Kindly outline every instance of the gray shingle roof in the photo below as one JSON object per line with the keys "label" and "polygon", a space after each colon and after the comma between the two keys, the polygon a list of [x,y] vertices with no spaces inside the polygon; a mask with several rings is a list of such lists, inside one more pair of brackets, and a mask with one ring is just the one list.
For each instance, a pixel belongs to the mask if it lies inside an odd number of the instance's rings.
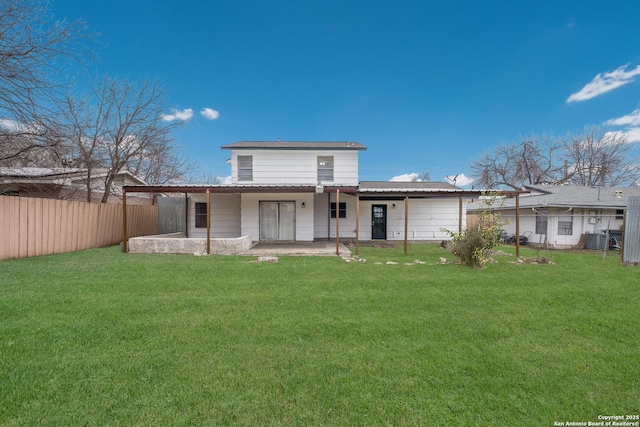
{"label": "gray shingle roof", "polygon": [[301,150],[366,150],[367,147],[357,142],[350,142],[346,141],[342,142],[326,142],[318,141],[314,142],[290,141],[241,141],[221,146],[222,149],[248,149]]}
{"label": "gray shingle roof", "polygon": [[[601,208],[622,209],[626,207],[628,196],[640,196],[640,187],[599,187],[577,186],[529,186],[524,189],[531,190],[530,194],[524,194],[519,197],[519,206],[522,208],[545,207]],[[515,198],[510,198],[505,200],[503,205],[497,209],[513,209],[515,206]],[[476,207],[473,203],[469,208],[471,210]],[[621,192],[616,195],[616,191]]]}

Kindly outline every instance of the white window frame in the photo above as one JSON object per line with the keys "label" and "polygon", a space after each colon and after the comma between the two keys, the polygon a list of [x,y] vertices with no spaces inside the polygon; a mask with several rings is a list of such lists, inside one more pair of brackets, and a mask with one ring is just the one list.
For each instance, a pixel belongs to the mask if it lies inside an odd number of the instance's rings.
{"label": "white window frame", "polygon": [[318,182],[334,182],[334,156],[317,156],[317,178]]}
{"label": "white window frame", "polygon": [[[346,202],[341,202],[339,203],[338,212],[339,218],[347,218],[347,206]],[[336,218],[336,203],[331,201],[330,206],[330,218]]]}
{"label": "white window frame", "polygon": [[536,234],[541,235],[543,234],[546,235],[548,231],[548,212],[545,208],[545,210],[536,211],[536,217],[535,230]]}
{"label": "white window frame", "polygon": [[248,155],[238,155],[237,159],[238,181],[253,181],[253,166],[252,157],[254,156]]}
{"label": "white window frame", "polygon": [[568,214],[558,215],[558,235],[573,235],[573,213],[571,212]]}
{"label": "white window frame", "polygon": [[[194,207],[194,215],[195,219],[194,224],[195,228],[206,228],[207,218],[207,207],[206,209],[207,204],[202,202],[195,202]],[[204,212],[201,211],[204,210]]]}

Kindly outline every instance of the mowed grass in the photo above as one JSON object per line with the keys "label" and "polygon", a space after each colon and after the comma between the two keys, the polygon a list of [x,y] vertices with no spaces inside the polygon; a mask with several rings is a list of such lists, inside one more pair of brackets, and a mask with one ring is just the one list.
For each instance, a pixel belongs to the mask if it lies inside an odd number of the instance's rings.
{"label": "mowed grass", "polygon": [[[451,264],[438,265],[438,257],[454,258],[436,245],[410,245],[408,256],[398,249],[360,248],[364,263],[347,263],[336,257],[281,257],[278,263],[255,263],[255,258],[214,256],[206,257],[122,254],[116,247],[74,253],[0,262],[0,425],[85,425],[276,425],[394,426],[435,425],[553,425],[554,421],[597,421],[598,414],[637,414],[640,410],[640,269],[621,266],[617,253],[603,261],[601,254],[553,253],[554,265],[515,265],[512,256],[497,256],[498,263],[479,271]],[[427,264],[403,265],[417,258]]]}

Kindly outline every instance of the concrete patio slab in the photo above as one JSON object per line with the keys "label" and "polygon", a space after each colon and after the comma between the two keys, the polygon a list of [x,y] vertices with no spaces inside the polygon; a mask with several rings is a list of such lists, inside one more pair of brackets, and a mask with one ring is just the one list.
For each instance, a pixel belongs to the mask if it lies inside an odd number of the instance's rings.
{"label": "concrete patio slab", "polygon": [[[335,241],[317,241],[313,242],[291,242],[281,243],[277,242],[259,243],[247,251],[243,252],[241,255],[252,256],[336,256],[336,245]],[[339,243],[338,248],[339,256],[346,258],[351,258],[351,252],[343,243]]]}

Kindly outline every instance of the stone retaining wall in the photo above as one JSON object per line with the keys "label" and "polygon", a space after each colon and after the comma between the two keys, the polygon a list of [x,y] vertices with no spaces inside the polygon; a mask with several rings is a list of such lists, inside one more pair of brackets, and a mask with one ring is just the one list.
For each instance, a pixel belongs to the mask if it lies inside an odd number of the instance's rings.
{"label": "stone retaining wall", "polygon": [[[185,238],[183,233],[173,233],[173,234],[149,236],[130,238],[128,243],[129,253],[135,253],[180,254],[206,254],[206,238]],[[233,255],[242,253],[250,249],[252,245],[251,236],[244,236],[236,238],[214,238],[210,239],[210,253],[214,254]]]}

